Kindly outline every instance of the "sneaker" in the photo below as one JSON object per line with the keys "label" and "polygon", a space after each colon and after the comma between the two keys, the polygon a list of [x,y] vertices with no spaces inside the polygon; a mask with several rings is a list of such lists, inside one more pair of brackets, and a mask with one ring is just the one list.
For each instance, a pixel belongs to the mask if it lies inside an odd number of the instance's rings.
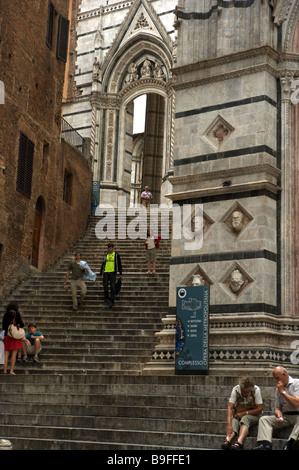
{"label": "sneaker", "polygon": [[294,443],[294,439],[290,439],[290,440],[286,442],[287,443],[283,446],[283,450],[292,450],[293,445]]}
{"label": "sneaker", "polygon": [[39,362],[39,359],[37,355],[35,355],[33,360],[35,361],[33,362]]}
{"label": "sneaker", "polygon": [[114,301],[111,301],[109,305],[109,308],[112,308],[114,303]]}
{"label": "sneaker", "polygon": [[270,442],[266,441],[263,441],[263,442],[254,448],[253,450],[272,450],[272,446]]}
{"label": "sneaker", "polygon": [[28,357],[29,356],[25,355],[23,357],[23,362],[28,362]]}

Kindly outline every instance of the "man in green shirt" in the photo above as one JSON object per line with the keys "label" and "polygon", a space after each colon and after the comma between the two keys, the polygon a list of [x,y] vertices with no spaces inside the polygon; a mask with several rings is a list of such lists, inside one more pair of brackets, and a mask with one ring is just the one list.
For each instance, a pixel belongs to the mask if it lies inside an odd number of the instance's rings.
{"label": "man in green shirt", "polygon": [[[73,305],[73,310],[77,311],[79,306],[81,305],[85,297],[87,292],[87,288],[84,279],[84,273],[87,274],[87,269],[83,266],[80,265],[81,257],[81,253],[77,252],[75,255],[75,261],[71,262],[68,268],[64,284],[64,288],[66,286],[68,279],[71,273],[71,289]],[[77,299],[77,291],[78,287],[80,290],[80,298],[78,303]]]}

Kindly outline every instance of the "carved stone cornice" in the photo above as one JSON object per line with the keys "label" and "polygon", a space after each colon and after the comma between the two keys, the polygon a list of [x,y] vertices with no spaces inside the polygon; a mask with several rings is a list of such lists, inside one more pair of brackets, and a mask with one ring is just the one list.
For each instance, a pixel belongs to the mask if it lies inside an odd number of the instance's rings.
{"label": "carved stone cornice", "polygon": [[189,88],[196,87],[206,84],[218,82],[223,81],[228,81],[228,80],[244,76],[251,75],[262,72],[267,72],[276,78],[278,74],[275,68],[268,64],[261,64],[263,65],[258,65],[254,67],[250,66],[230,72],[226,73],[218,74],[211,75],[210,77],[187,81],[183,83],[174,83],[173,87],[175,91]]}
{"label": "carved stone cornice", "polygon": [[281,173],[280,169],[269,164],[265,163],[266,164],[260,164],[240,167],[236,168],[232,168],[225,170],[210,171],[202,173],[196,174],[191,174],[173,177],[169,177],[169,181],[174,185],[183,184],[189,184],[193,182],[198,182],[206,180],[219,178],[223,179],[227,179],[229,177],[263,173],[268,175],[272,177],[278,178]]}
{"label": "carved stone cornice", "polygon": [[279,52],[269,46],[260,47],[223,56],[205,60],[193,64],[189,64],[172,69],[172,73],[176,80],[174,87],[177,90],[200,86],[203,84],[232,79],[237,77],[249,75],[265,71],[277,78],[277,69],[280,56]]}
{"label": "carved stone cornice", "polygon": [[244,61],[244,59],[248,59],[255,58],[259,56],[264,55],[278,62],[279,60],[279,52],[274,49],[270,46],[263,46],[259,47],[225,55],[218,57],[203,60],[198,62],[185,65],[171,69],[171,71],[174,76],[178,76],[198,70],[214,68],[218,66],[224,65],[235,62]]}
{"label": "carved stone cornice", "polygon": [[103,93],[101,92],[93,92],[90,97],[90,101],[93,107],[95,107],[99,109],[106,109],[119,110],[121,106],[122,101],[119,95]]}
{"label": "carved stone cornice", "polygon": [[172,81],[171,81],[167,83],[160,79],[153,78],[149,77],[145,78],[141,78],[137,81],[131,82],[125,85],[118,95],[121,99],[126,95],[129,93],[132,93],[135,89],[139,91],[143,89],[148,92],[149,89],[151,88],[155,89],[159,88],[164,90],[167,94],[167,95],[171,94],[171,91],[173,87],[172,84],[173,85]]}
{"label": "carved stone cornice", "polygon": [[165,194],[165,196],[173,201],[179,201],[193,199],[218,195],[233,194],[237,194],[241,192],[261,190],[267,190],[275,194],[281,191],[281,188],[277,185],[266,180],[260,180],[262,181],[246,182],[247,183],[233,184],[228,187],[218,186],[207,188],[190,190],[186,191],[182,191],[174,193]]}

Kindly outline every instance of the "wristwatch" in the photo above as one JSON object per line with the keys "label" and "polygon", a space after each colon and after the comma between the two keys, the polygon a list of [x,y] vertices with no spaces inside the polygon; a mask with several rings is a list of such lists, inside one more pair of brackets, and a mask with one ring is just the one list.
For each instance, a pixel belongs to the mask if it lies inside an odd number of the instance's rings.
{"label": "wristwatch", "polygon": [[283,395],[287,393],[285,390],[282,392]]}

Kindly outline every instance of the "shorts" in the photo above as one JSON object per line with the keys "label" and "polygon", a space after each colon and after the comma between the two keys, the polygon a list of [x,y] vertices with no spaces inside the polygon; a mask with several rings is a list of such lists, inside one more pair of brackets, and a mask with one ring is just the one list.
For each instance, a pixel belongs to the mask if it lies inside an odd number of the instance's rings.
{"label": "shorts", "polygon": [[[35,355],[35,347],[34,345],[28,346],[27,344],[27,354],[31,355]],[[38,354],[41,353],[42,349],[42,347],[40,344],[40,350],[39,348]]]}
{"label": "shorts", "polygon": [[147,249],[146,252],[146,261],[148,261],[155,262],[156,260],[156,249],[154,248],[150,249]]}

